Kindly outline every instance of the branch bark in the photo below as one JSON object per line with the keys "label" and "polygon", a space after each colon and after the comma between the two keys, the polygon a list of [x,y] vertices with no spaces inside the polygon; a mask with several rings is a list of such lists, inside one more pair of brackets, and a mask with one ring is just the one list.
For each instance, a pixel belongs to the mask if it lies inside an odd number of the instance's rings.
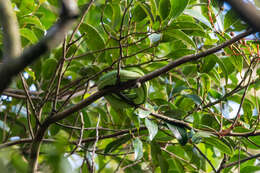
{"label": "branch bark", "polygon": [[[1,81],[0,86],[0,93],[2,93],[5,88],[9,85],[12,80],[13,77],[15,76],[31,63],[38,59],[39,59],[39,57],[58,45],[63,39],[65,34],[70,30],[78,16],[79,13],[76,2],[73,0],[63,0],[62,3],[62,8],[60,16],[60,18],[55,25],[50,28],[44,38],[36,44],[27,49],[28,50],[23,51],[21,55],[15,58],[10,59],[10,58],[5,61],[1,64],[0,65],[0,77]],[[4,1],[6,0],[0,0],[2,1],[0,2]],[[9,48],[8,51],[10,51]]]}
{"label": "branch bark", "polygon": [[3,49],[4,55],[4,60],[6,60],[9,58],[13,58],[19,56],[21,52],[21,42],[19,32],[19,28],[16,16],[13,10],[11,2],[8,0],[0,0],[0,21],[3,28],[4,46],[4,51]]}
{"label": "branch bark", "polygon": [[259,32],[260,30],[260,22],[259,24],[260,18],[260,10],[256,10],[258,9],[250,2],[248,2],[241,0],[224,0],[227,2],[231,5],[234,10],[238,12],[238,13],[242,18],[246,22],[253,28],[257,31]]}
{"label": "branch bark", "polygon": [[[16,75],[21,71],[27,66],[37,59],[42,55],[62,42],[66,33],[70,30],[78,16],[79,12],[76,1],[74,0],[61,0],[62,9],[61,7],[60,19],[56,23],[56,24],[49,29],[45,37],[40,41],[36,44],[32,46],[21,54],[21,56],[15,59],[11,59],[1,64],[0,69],[0,79],[2,79],[0,86],[0,94],[6,88],[11,81],[12,77]],[[49,125],[45,123],[41,125],[39,129],[36,133],[31,146],[30,161],[30,172],[37,172],[37,162],[39,153],[39,149],[45,132]]]}
{"label": "branch bark", "polygon": [[[242,33],[223,43],[206,51],[196,54],[185,56],[181,58],[171,62],[167,65],[142,77],[135,80],[124,83],[114,86],[109,87],[103,90],[101,90],[93,94],[86,99],[71,107],[67,109],[52,116],[50,116],[43,122],[41,127],[39,129],[35,135],[35,138],[32,144],[31,152],[30,159],[31,157],[31,162],[32,172],[35,172],[37,167],[37,161],[40,145],[46,131],[50,125],[54,123],[67,117],[73,113],[78,111],[83,108],[89,105],[100,98],[109,93],[111,93],[117,91],[124,90],[129,88],[134,87],[139,83],[143,83],[161,75],[180,65],[190,61],[197,60],[206,56],[217,52],[223,48],[234,43],[244,37],[249,35],[253,33],[253,29],[249,29],[249,30]],[[87,142],[84,140],[82,140],[82,142]]]}
{"label": "branch bark", "polygon": [[45,123],[51,124],[63,119],[75,112],[89,105],[98,99],[109,93],[126,89],[133,87],[135,87],[138,82],[142,83],[146,82],[163,74],[166,73],[176,67],[185,63],[192,61],[197,60],[219,51],[223,48],[234,43],[242,38],[247,36],[253,33],[253,29],[250,29],[246,31],[219,45],[215,47],[209,49],[203,52],[201,52],[197,54],[188,55],[171,62],[167,65],[143,76],[143,77],[137,79],[133,81],[129,81],[123,84],[115,86],[110,87],[103,90],[101,90],[93,94],[84,100],[83,100],[77,104],[67,109],[62,112],[60,112],[53,116],[48,118]]}

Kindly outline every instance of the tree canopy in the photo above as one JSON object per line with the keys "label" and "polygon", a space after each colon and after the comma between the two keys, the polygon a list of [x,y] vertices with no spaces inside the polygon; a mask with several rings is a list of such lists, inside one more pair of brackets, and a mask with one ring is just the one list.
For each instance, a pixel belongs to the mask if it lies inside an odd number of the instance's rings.
{"label": "tree canopy", "polygon": [[234,170],[247,173],[259,171],[260,145],[260,77],[259,22],[259,0],[245,2],[241,0],[230,0],[226,2],[218,0],[47,0],[0,0],[0,141],[0,167],[3,172],[66,172],[163,172],[177,173],[188,172],[230,172]]}

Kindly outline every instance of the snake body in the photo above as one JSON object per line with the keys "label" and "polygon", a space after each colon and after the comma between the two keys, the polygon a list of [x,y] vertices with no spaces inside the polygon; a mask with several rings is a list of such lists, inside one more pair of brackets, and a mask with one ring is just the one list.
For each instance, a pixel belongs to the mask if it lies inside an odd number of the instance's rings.
{"label": "snake body", "polygon": [[[109,102],[112,107],[121,109],[124,108],[128,108],[145,103],[147,97],[148,89],[148,85],[149,84],[145,83],[140,86],[141,87],[128,89],[119,92],[115,92],[104,96],[107,101]],[[99,90],[109,86],[113,86],[116,85],[117,79],[117,72],[118,71],[114,70],[102,76],[99,80],[97,84]],[[143,76],[143,72],[138,69],[133,71],[133,68],[130,72],[130,70],[120,70],[120,82],[125,82],[130,80],[134,80],[142,76]]]}

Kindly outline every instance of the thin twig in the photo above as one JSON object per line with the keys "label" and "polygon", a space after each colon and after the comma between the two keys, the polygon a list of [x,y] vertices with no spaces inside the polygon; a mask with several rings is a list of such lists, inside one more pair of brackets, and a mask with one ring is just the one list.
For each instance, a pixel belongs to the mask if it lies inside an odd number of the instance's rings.
{"label": "thin twig", "polygon": [[217,171],[213,164],[211,162],[203,152],[194,144],[195,145],[193,145],[196,149],[201,155],[209,164],[212,168],[215,173],[217,173]]}
{"label": "thin twig", "polygon": [[34,139],[34,135],[32,126],[31,121],[31,117],[29,109],[29,102],[30,101],[26,100],[26,106],[27,118],[27,122],[29,130],[29,132],[31,136],[32,139]]}
{"label": "thin twig", "polygon": [[95,157],[96,146],[99,139],[99,133],[98,129],[100,120],[100,116],[101,117],[99,113],[97,122],[96,127],[96,139],[93,145],[92,160],[92,169],[93,173],[95,172],[95,159],[94,161]]}
{"label": "thin twig", "polygon": [[21,78],[24,90],[26,94],[26,96],[33,111],[33,113],[32,113],[35,119],[37,124],[40,125],[41,125],[39,118],[37,117],[37,113],[33,102],[31,98],[28,90],[28,86],[23,76],[21,75],[23,74],[20,74],[20,78]]}
{"label": "thin twig", "polygon": [[69,155],[69,156],[73,154],[81,144],[83,138],[84,130],[84,123],[85,125],[84,121],[84,117],[82,112],[78,113],[80,114],[81,124],[80,136],[78,142],[76,146]]}

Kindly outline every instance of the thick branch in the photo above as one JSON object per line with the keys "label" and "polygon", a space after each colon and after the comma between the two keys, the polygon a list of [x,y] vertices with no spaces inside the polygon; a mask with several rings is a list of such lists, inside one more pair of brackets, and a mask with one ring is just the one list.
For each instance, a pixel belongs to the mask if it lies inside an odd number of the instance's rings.
{"label": "thick branch", "polygon": [[188,55],[171,62],[167,65],[152,72],[138,79],[139,80],[137,81],[142,83],[148,81],[165,73],[171,70],[176,67],[185,63],[200,59],[207,56],[211,54],[213,54],[219,51],[223,48],[234,43],[242,38],[247,36],[253,33],[253,30],[251,29],[248,30],[242,33],[223,43],[215,47],[209,49],[205,51],[201,52],[197,54]]}
{"label": "thick branch", "polygon": [[78,9],[75,1],[73,0],[63,0],[62,7],[61,15],[60,19],[54,26],[49,29],[45,37],[40,41],[26,50],[18,57],[14,59],[9,59],[0,65],[0,77],[1,81],[0,86],[0,93],[2,93],[4,89],[8,86],[14,76],[15,76],[20,72],[27,66],[36,60],[42,55],[51,49],[55,47],[63,40],[64,36],[69,30],[73,25],[74,22],[78,16]]}
{"label": "thick branch", "polygon": [[13,58],[19,56],[21,52],[21,42],[19,32],[19,28],[16,16],[12,8],[12,5],[10,1],[8,0],[0,0],[0,21],[3,28],[4,46],[4,59],[11,58]]}
{"label": "thick branch", "polygon": [[259,32],[260,30],[260,22],[259,24],[260,18],[260,10],[256,10],[258,9],[251,3],[253,2],[246,2],[242,0],[226,0],[233,8],[233,9],[237,11],[238,13],[244,20],[246,22],[251,26],[257,31]]}
{"label": "thick branch", "polygon": [[118,91],[133,87],[135,87],[137,82],[143,83],[161,75],[169,71],[178,66],[190,61],[197,60],[211,54],[215,53],[219,51],[223,48],[229,45],[230,45],[244,37],[249,35],[253,33],[252,29],[249,30],[234,37],[230,40],[227,41],[215,47],[203,52],[186,56],[171,62],[167,65],[143,76],[134,81],[129,81],[121,85],[113,86],[97,92],[92,95],[86,99],[71,107],[67,109],[62,112],[58,113],[54,116],[53,116],[46,120],[49,124],[54,123],[60,120],[65,118],[71,114],[87,106],[92,103],[106,94],[110,92]]}
{"label": "thick branch", "polygon": [[192,55],[185,56],[181,58],[171,62],[167,65],[142,77],[135,80],[130,81],[114,86],[109,87],[103,90],[101,90],[93,94],[86,99],[71,107],[67,109],[62,112],[57,113],[56,115],[50,116],[45,120],[35,136],[35,139],[33,143],[32,151],[31,156],[31,160],[34,160],[34,162],[30,164],[32,165],[34,170],[36,170],[37,160],[40,145],[46,131],[50,125],[54,123],[67,117],[73,113],[76,112],[89,105],[98,99],[109,93],[111,93],[117,91],[124,90],[129,88],[136,87],[137,83],[143,83],[161,75],[180,65],[190,61],[197,60],[208,55],[215,53],[225,47],[232,44],[237,41],[244,37],[253,33],[251,29],[247,31],[238,35],[230,40],[227,41],[213,48],[207,50],[207,51]]}
{"label": "thick branch", "polygon": [[[59,21],[51,28],[49,30],[44,38],[38,43],[27,50],[23,52],[21,56],[15,60],[4,63],[0,68],[0,79],[4,79],[0,85],[0,93],[5,89],[10,82],[12,77],[18,73],[42,55],[52,48],[56,47],[64,38],[65,34],[67,33],[78,16],[79,12],[75,0],[62,0],[62,8]],[[31,147],[30,162],[30,172],[37,172],[37,163],[39,151],[40,146],[45,132],[49,125],[44,122],[36,133]]]}

